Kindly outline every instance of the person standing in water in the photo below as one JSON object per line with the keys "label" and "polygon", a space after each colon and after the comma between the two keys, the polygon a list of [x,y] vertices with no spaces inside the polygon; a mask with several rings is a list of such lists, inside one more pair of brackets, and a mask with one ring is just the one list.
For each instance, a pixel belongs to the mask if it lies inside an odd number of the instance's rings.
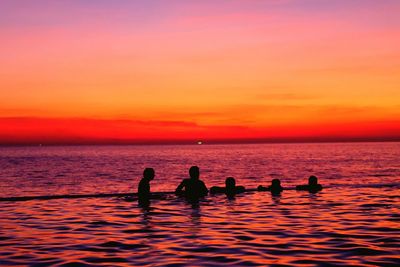
{"label": "person standing in water", "polygon": [[154,169],[152,168],[145,168],[144,172],[143,173],[143,177],[139,183],[138,190],[138,194],[139,202],[142,201],[149,201],[151,196],[150,187],[150,181],[154,179],[155,175]]}
{"label": "person standing in water", "polygon": [[176,194],[180,196],[184,196],[191,199],[196,199],[207,195],[208,194],[208,190],[205,184],[202,180],[199,179],[200,174],[199,169],[200,168],[196,166],[192,166],[189,170],[190,179],[183,179],[181,183],[178,186],[175,191]]}

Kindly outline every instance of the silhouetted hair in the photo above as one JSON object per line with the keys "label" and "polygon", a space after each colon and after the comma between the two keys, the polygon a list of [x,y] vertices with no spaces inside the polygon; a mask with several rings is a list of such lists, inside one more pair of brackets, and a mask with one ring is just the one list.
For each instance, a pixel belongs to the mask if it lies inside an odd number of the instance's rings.
{"label": "silhouetted hair", "polygon": [[281,183],[279,179],[276,178],[272,180],[271,183],[271,187],[281,187]]}
{"label": "silhouetted hair", "polygon": [[225,181],[225,184],[226,188],[235,188],[236,184],[236,182],[234,178],[232,177],[227,177]]}
{"label": "silhouetted hair", "polygon": [[147,179],[151,179],[150,180],[154,178],[154,175],[155,173],[153,168],[145,168],[143,172],[143,177]]}
{"label": "silhouetted hair", "polygon": [[282,189],[281,183],[279,179],[276,178],[271,181],[271,186],[269,188],[272,194],[274,195],[278,195],[283,191],[283,187]]}
{"label": "silhouetted hair", "polygon": [[197,166],[192,166],[189,170],[190,178],[193,179],[199,179],[199,167]]}
{"label": "silhouetted hair", "polygon": [[318,180],[316,176],[310,176],[308,180],[308,184],[311,185],[316,185],[318,184]]}

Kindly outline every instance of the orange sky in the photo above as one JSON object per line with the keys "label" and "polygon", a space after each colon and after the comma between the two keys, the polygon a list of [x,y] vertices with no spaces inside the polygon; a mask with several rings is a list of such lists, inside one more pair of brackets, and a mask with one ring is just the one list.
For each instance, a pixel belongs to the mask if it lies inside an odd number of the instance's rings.
{"label": "orange sky", "polygon": [[344,138],[400,139],[400,3],[396,1],[319,1],[315,0],[237,1],[101,1],[3,1],[0,5],[0,93],[0,143],[70,143],[97,140],[104,142],[167,140],[286,139],[303,140]]}

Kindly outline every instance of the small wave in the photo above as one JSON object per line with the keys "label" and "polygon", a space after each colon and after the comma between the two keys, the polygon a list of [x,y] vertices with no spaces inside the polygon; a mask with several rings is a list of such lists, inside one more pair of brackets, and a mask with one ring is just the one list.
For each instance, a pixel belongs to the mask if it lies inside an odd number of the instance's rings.
{"label": "small wave", "polygon": [[233,264],[233,263],[238,261],[238,259],[232,258],[226,256],[222,256],[222,255],[220,256],[202,256],[203,260],[208,261],[222,263],[228,263]]}
{"label": "small wave", "polygon": [[56,266],[59,267],[94,267],[97,265],[88,264],[81,261],[72,261],[65,263],[64,263]]}
{"label": "small wave", "polygon": [[377,231],[386,233],[389,232],[396,232],[400,233],[400,229],[399,228],[385,227],[370,227],[369,230]]}
{"label": "small wave", "polygon": [[[337,262],[331,263],[324,261],[315,260],[307,259],[301,259],[297,260],[291,261],[292,264],[294,264],[289,266],[297,265],[301,265],[318,266],[328,267],[339,266],[348,266],[348,263],[341,263]],[[280,264],[279,266],[281,266]]]}
{"label": "small wave", "polygon": [[390,177],[393,175],[389,174],[373,174],[369,176],[373,177]]}
{"label": "small wave", "polygon": [[384,255],[388,253],[382,250],[375,249],[363,247],[356,247],[358,248],[345,249],[347,250],[342,252],[347,256],[370,256],[374,255],[375,256],[380,255]]}
{"label": "small wave", "polygon": [[110,226],[119,226],[123,224],[112,222],[110,222],[101,220],[99,221],[93,221],[89,223],[88,222],[88,227],[93,227]]}
{"label": "small wave", "polygon": [[341,188],[345,187],[354,188],[380,188],[391,187],[389,188],[395,187],[399,187],[400,189],[400,182],[395,182],[393,183],[378,183],[360,184],[344,184],[334,185],[324,186],[324,188]]}
{"label": "small wave", "polygon": [[235,238],[241,240],[245,241],[249,241],[254,240],[254,238],[250,236],[246,235],[239,235],[235,236]]}
{"label": "small wave", "polygon": [[90,263],[113,263],[128,262],[128,260],[124,258],[118,257],[101,257],[103,258],[95,257],[87,257],[82,259],[83,260]]}
{"label": "small wave", "polygon": [[185,252],[200,253],[207,253],[212,252],[214,253],[218,251],[219,249],[219,248],[215,246],[211,246],[203,245],[204,246],[196,247],[178,247],[173,250]]}
{"label": "small wave", "polygon": [[369,208],[382,207],[388,208],[392,205],[389,204],[379,203],[365,203],[367,204],[362,204],[358,206],[365,208]]}
{"label": "small wave", "polygon": [[97,246],[101,247],[110,248],[115,248],[129,250],[133,249],[146,248],[148,247],[148,245],[140,244],[128,244],[116,241],[107,241],[109,242],[102,243]]}

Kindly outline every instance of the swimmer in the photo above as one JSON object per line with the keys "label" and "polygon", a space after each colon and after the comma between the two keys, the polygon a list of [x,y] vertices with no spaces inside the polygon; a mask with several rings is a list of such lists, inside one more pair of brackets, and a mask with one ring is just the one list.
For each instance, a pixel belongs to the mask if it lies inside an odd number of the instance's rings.
{"label": "swimmer", "polygon": [[279,179],[274,179],[271,181],[271,185],[267,187],[261,186],[263,185],[258,186],[257,190],[260,191],[269,191],[273,194],[280,194],[283,190],[283,186],[282,188],[281,183]]}
{"label": "swimmer", "polygon": [[222,187],[214,186],[210,189],[210,193],[215,194],[220,193],[224,193],[229,196],[232,196],[236,194],[245,192],[245,187],[241,186],[236,186],[236,182],[234,178],[232,177],[227,177],[225,181],[225,187]]}
{"label": "swimmer", "polygon": [[181,183],[178,186],[175,191],[176,194],[180,196],[184,196],[191,199],[196,199],[207,195],[208,194],[208,190],[205,184],[202,180],[199,179],[200,174],[199,169],[200,168],[196,166],[192,166],[189,170],[190,179],[183,179]]}
{"label": "swimmer", "polygon": [[308,185],[300,185],[296,186],[296,190],[304,191],[308,191],[312,193],[315,193],[322,190],[322,185],[320,184],[318,184],[318,178],[315,176],[310,176],[308,180]]}
{"label": "swimmer", "polygon": [[154,169],[152,168],[146,168],[143,173],[143,177],[139,183],[138,190],[138,195],[139,201],[147,201],[149,200],[151,196],[150,189],[150,181],[154,179],[155,175]]}

